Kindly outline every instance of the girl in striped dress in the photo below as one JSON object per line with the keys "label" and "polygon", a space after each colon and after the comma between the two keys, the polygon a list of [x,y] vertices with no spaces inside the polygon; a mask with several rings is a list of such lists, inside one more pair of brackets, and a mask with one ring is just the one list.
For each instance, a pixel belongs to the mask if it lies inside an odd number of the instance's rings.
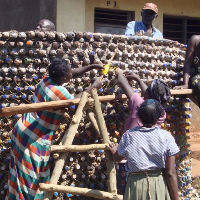
{"label": "girl in striped dress", "polygon": [[[50,145],[54,135],[59,125],[63,119],[64,112],[60,109],[55,110],[41,111],[24,114],[20,120],[15,124],[11,138],[11,156],[8,185],[8,190],[6,200],[39,200],[43,199],[43,192],[39,190],[39,183],[48,183],[50,178],[50,172],[48,162],[50,154]],[[92,69],[103,69],[102,65],[92,65],[72,70],[69,64],[63,59],[54,59],[49,67],[49,75],[44,77],[38,85],[33,98],[32,103],[46,102],[50,101],[71,99],[75,98],[62,86],[62,84],[70,81],[70,79]],[[85,92],[90,92],[93,88],[97,88],[101,87],[101,82],[95,81]],[[76,97],[80,97],[79,93]]]}
{"label": "girl in striped dress", "polygon": [[156,125],[157,120],[163,115],[164,111],[161,105],[158,101],[151,99],[144,101],[139,108],[137,114],[139,118],[143,125],[132,128],[125,132],[122,137],[120,141],[119,145],[112,143],[109,144],[109,147],[115,161],[120,162],[124,157],[127,161],[125,168],[129,175],[127,180],[124,197],[124,200],[171,200],[169,199],[177,200],[179,199],[178,194],[178,187],[176,171],[175,166],[175,156],[179,151],[178,147],[173,136],[168,132],[160,128]]}
{"label": "girl in striped dress", "polygon": [[[162,80],[158,79],[154,79],[148,87],[143,81],[142,81],[138,75],[133,72],[125,77],[121,71],[117,69],[118,81],[120,86],[123,90],[129,100],[129,104],[130,114],[126,120],[124,126],[124,133],[128,130],[137,126],[142,126],[142,124],[138,117],[137,118],[137,113],[138,109],[145,99],[153,99],[157,100],[163,105],[168,102],[169,102],[171,95],[169,86]],[[125,188],[125,184],[127,177],[125,170],[124,171],[125,167],[126,160],[122,160],[118,165],[119,165],[119,169],[117,175],[117,183],[118,193],[120,194],[124,194]],[[139,95],[137,91],[134,91],[134,90],[130,84],[129,85],[128,79],[136,81],[139,86],[141,89],[141,94],[145,97],[143,98]],[[166,117],[166,113],[164,111],[163,116],[160,117],[156,123],[156,125],[160,127],[161,125],[164,121]]]}

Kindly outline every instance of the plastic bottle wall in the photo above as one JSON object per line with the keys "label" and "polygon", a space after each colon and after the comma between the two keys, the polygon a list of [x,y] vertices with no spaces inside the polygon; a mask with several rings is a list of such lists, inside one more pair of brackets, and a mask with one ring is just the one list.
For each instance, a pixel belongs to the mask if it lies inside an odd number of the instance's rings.
{"label": "plastic bottle wall", "polygon": [[[138,74],[145,83],[149,84],[154,79],[159,78],[164,80],[172,88],[176,85],[181,84],[183,64],[185,53],[185,46],[177,42],[165,39],[156,39],[138,36],[130,37],[83,32],[69,32],[65,33],[55,32],[37,32],[33,31],[25,32],[8,31],[0,33],[0,104],[1,108],[17,105],[30,103],[37,84],[47,72],[47,67],[52,59],[57,57],[61,58],[63,57],[71,64],[72,68],[76,68],[95,63],[106,64],[114,52],[117,51],[108,74],[104,76],[102,88],[98,90],[98,94],[102,96],[112,94],[122,94],[123,90],[118,85],[114,69],[119,68],[123,70],[125,75],[132,71]],[[189,199],[192,197],[191,190],[191,162],[189,146],[188,142],[190,121],[191,116],[190,111],[190,99],[183,96],[175,96],[166,108],[167,116],[167,121],[161,126],[172,133],[181,150],[177,158],[176,163],[179,185],[179,191],[181,199]],[[83,153],[70,153],[58,184],[107,190],[107,178],[104,151],[100,150]],[[127,101],[113,101],[101,104],[102,109],[111,141],[118,143],[123,132],[123,125],[129,113],[128,102]],[[0,199],[3,199],[7,188],[7,176],[9,160],[9,145],[10,139],[9,135],[14,125],[21,115],[19,114],[9,117],[1,117],[0,123]],[[101,139],[89,120],[87,111],[85,112],[80,124],[75,138],[73,144],[83,145],[86,144],[101,143]],[[93,70],[85,73],[83,77],[71,80],[70,83],[65,85],[71,94],[75,94],[83,91],[93,82],[95,77],[100,76],[97,70]],[[55,135],[54,144],[58,144],[60,139],[66,130],[75,111],[76,106],[71,106],[66,109],[65,120],[60,126]],[[54,199],[93,199],[86,197],[74,196],[70,194],[66,194],[54,193]],[[130,82],[136,93],[141,91],[135,81]],[[57,155],[52,155],[50,163],[52,167]]]}

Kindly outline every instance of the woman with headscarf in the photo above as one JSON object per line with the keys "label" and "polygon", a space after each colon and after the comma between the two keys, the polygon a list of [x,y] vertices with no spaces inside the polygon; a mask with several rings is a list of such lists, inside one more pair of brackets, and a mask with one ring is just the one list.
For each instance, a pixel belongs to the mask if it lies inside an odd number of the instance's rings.
{"label": "woman with headscarf", "polygon": [[[126,77],[128,78],[126,78],[120,70],[117,71],[118,76],[118,80],[119,84],[123,91],[125,93],[129,100],[129,104],[130,114],[126,121],[125,120],[124,131],[125,132],[128,130],[137,126],[142,126],[142,122],[138,119],[137,112],[140,106],[144,101],[145,99],[149,99],[149,98],[157,100],[162,104],[164,104],[170,100],[171,95],[169,86],[163,81],[159,79],[154,79],[149,87],[142,81],[138,75],[132,72],[131,74]],[[119,165],[119,169],[117,177],[117,181],[118,189],[119,193],[122,194],[124,193],[126,177],[126,173],[122,173],[125,169],[125,164],[126,160],[122,160],[122,161]],[[136,92],[134,90],[130,85],[127,79],[132,80],[136,81],[140,87],[144,98],[143,98]],[[166,117],[166,113],[164,112],[163,111],[163,115],[157,120],[156,125],[160,127],[161,125],[164,121]]]}
{"label": "woman with headscarf", "polygon": [[[55,133],[64,117],[64,109],[56,109],[52,110],[43,110],[24,114],[15,125],[11,137],[11,156],[8,183],[8,190],[6,200],[43,200],[43,192],[39,190],[39,183],[48,183],[50,178],[50,172],[48,162],[50,154],[50,145]],[[72,70],[70,65],[63,59],[54,59],[51,63],[48,68],[49,75],[43,77],[37,87],[32,100],[32,103],[46,102],[60,100],[74,99],[74,98],[62,85],[70,81],[71,78],[78,76],[92,69],[105,69],[100,65],[92,65]],[[87,88],[86,92],[90,92],[94,88],[101,88],[101,81],[95,81],[91,86]],[[79,94],[74,97],[77,98],[81,96],[81,94]]]}
{"label": "woman with headscarf", "polygon": [[178,184],[175,166],[175,157],[179,150],[174,138],[169,132],[158,127],[156,123],[160,117],[164,115],[164,110],[160,103],[153,99],[148,99],[143,102],[138,109],[137,116],[143,125],[141,125],[130,129],[124,133],[118,145],[114,143],[110,143],[109,147],[115,161],[118,162],[122,160],[123,158],[127,159],[126,168],[128,175],[124,196],[124,200],[171,200],[178,200]]}
{"label": "woman with headscarf", "polygon": [[[162,104],[163,104],[167,103],[170,99],[171,95],[169,86],[162,80],[158,79],[153,80],[150,86],[149,87],[142,81],[138,75],[132,72],[132,73],[125,78],[121,71],[117,70],[118,77],[118,81],[120,86],[123,90],[129,100],[129,104],[130,114],[128,118],[125,123],[124,130],[125,132],[129,129],[137,126],[142,125],[136,114],[139,107],[144,100],[149,99],[154,99],[158,101]],[[134,90],[129,84],[127,79],[137,81],[141,89],[144,98],[143,98],[136,92]],[[166,117],[166,113],[164,111],[164,115],[160,117],[156,123],[159,126],[163,123]]]}

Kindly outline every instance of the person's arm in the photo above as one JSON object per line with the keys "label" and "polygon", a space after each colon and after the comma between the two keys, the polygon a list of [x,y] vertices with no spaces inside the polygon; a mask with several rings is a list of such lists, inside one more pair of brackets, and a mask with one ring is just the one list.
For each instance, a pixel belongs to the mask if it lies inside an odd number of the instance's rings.
{"label": "person's arm", "polygon": [[125,94],[128,98],[128,99],[132,99],[131,98],[134,92],[133,88],[129,85],[128,81],[124,76],[120,70],[117,70],[118,81],[120,86],[124,92]]}
{"label": "person's arm", "polygon": [[137,81],[137,82],[139,85],[141,89],[142,93],[143,94],[144,94],[148,87],[140,78],[138,75],[133,72],[129,75],[127,75],[127,77],[129,80],[133,80]]}
{"label": "person's arm", "polygon": [[189,41],[186,51],[185,62],[183,72],[183,85],[187,86],[188,89],[189,78],[190,76],[190,70],[193,63],[194,57],[194,52],[196,44],[197,38],[196,36],[192,36],[190,40]]}
{"label": "person's arm", "polygon": [[187,46],[185,60],[183,72],[183,85],[174,87],[174,89],[188,89],[189,80],[190,74],[190,69],[193,63],[194,57],[194,52],[196,45],[197,39],[198,41],[199,36],[192,36],[189,41]]}
{"label": "person's arm", "polygon": [[110,142],[108,147],[109,147],[110,150],[114,161],[117,162],[119,162],[123,160],[123,157],[118,154],[117,150],[118,144],[116,143]]}
{"label": "person's arm", "polygon": [[103,65],[97,64],[93,64],[91,65],[78,68],[72,70],[72,78],[74,78],[78,77],[86,72],[91,70],[94,69],[100,70],[104,69]]}
{"label": "person's arm", "polygon": [[166,158],[165,165],[165,176],[167,183],[171,199],[173,200],[177,200],[179,199],[178,192],[178,184],[176,171],[175,166],[175,155],[171,156],[170,156]]}
{"label": "person's arm", "polygon": [[[93,84],[86,89],[85,92],[90,93],[91,93],[91,92],[93,88],[97,88],[97,89],[101,88],[102,84],[102,81],[99,81],[99,79],[96,79]],[[83,93],[78,93],[80,94],[74,95],[74,98],[80,98],[82,94]]]}

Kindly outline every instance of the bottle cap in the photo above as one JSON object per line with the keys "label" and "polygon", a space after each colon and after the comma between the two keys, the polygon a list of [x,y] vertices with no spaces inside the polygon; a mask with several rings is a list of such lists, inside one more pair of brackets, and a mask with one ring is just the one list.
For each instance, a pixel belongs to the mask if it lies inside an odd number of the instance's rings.
{"label": "bottle cap", "polygon": [[37,80],[38,78],[38,76],[36,74],[33,78],[35,79],[33,80]]}
{"label": "bottle cap", "polygon": [[24,94],[21,96],[24,100],[26,97],[26,95]]}
{"label": "bottle cap", "polygon": [[58,192],[54,192],[54,196],[58,196]]}
{"label": "bottle cap", "polygon": [[93,190],[95,186],[96,185],[92,184],[90,186]]}
{"label": "bottle cap", "polygon": [[69,170],[69,167],[67,166],[65,166],[65,170]]}
{"label": "bottle cap", "polygon": [[16,87],[18,88],[15,90],[20,91],[21,91],[21,88],[20,87]]}
{"label": "bottle cap", "polygon": [[102,92],[104,91],[103,88],[100,88],[99,91]]}
{"label": "bottle cap", "polygon": [[72,105],[71,108],[74,109],[75,109],[75,105]]}

